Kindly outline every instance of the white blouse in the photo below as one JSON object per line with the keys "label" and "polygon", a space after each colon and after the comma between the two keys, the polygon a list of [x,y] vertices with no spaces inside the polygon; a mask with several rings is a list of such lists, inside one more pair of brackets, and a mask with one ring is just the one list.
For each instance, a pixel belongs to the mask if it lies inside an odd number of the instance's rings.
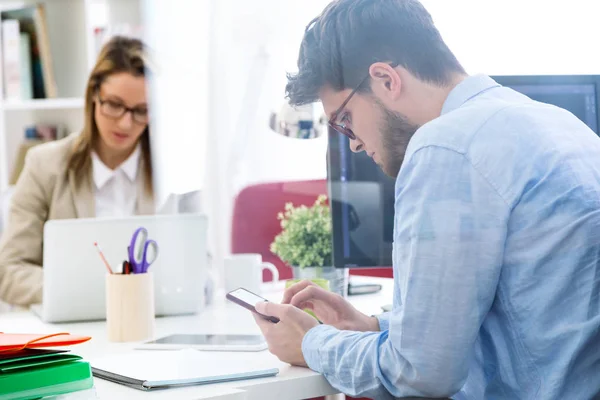
{"label": "white blouse", "polygon": [[123,217],[135,215],[137,196],[138,196],[136,179],[138,174],[140,154],[140,148],[139,144],[132,154],[120,166],[113,170],[109,168],[103,163],[95,152],[92,152],[92,158],[93,178],[95,186],[95,209],[96,217]]}

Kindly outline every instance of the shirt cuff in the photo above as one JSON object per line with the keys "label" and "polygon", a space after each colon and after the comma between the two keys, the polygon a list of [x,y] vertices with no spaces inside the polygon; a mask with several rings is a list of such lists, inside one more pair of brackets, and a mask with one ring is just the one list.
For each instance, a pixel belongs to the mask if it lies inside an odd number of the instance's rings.
{"label": "shirt cuff", "polygon": [[390,312],[386,312],[375,316],[377,318],[379,323],[380,331],[385,331],[389,330],[389,326]]}
{"label": "shirt cuff", "polygon": [[323,365],[326,360],[321,357],[320,351],[324,346],[327,337],[329,337],[337,331],[334,327],[322,324],[323,325],[318,325],[310,329],[303,338],[301,347],[304,358],[309,368],[314,371],[322,374],[327,365]]}

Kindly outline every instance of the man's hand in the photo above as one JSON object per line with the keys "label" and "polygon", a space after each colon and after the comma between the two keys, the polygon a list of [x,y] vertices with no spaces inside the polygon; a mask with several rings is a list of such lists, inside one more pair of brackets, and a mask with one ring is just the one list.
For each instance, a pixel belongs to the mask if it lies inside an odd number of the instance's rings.
{"label": "man's hand", "polygon": [[315,313],[319,320],[340,330],[367,331],[379,331],[379,323],[377,318],[368,316],[355,309],[352,305],[339,295],[326,290],[307,280],[304,280],[289,287],[284,293],[282,304],[289,304],[300,309],[309,309]]}
{"label": "man's hand", "polygon": [[293,306],[266,302],[261,302],[255,305],[256,311],[264,315],[277,317],[280,321],[276,324],[265,319],[260,316],[253,314],[255,319],[267,342],[271,353],[278,357],[281,361],[300,366],[307,366],[301,347],[303,338],[308,331],[319,324],[314,318],[305,312]]}

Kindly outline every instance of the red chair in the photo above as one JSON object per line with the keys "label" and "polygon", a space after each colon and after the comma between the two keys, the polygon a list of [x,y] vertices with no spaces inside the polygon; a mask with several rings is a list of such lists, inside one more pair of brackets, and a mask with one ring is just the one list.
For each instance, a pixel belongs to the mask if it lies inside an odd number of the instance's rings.
{"label": "red chair", "polygon": [[[304,205],[311,206],[320,194],[327,194],[327,180],[308,180],[257,184],[249,186],[240,191],[235,200],[233,213],[231,249],[232,254],[245,253],[257,253],[262,255],[263,260],[274,264],[278,270],[282,280],[292,278],[292,269],[278,257],[270,251],[270,246],[276,235],[281,232],[280,222],[277,218],[278,213],[283,211],[286,203],[291,202],[295,206]],[[366,269],[354,269],[349,272],[353,275],[384,277],[392,277],[392,268],[368,268]],[[263,281],[267,281],[272,279],[270,272],[263,271]]]}

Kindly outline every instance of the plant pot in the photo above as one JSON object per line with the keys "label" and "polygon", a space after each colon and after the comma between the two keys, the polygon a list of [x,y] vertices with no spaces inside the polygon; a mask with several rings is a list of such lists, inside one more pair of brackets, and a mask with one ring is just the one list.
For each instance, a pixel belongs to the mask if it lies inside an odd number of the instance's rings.
{"label": "plant pot", "polygon": [[306,267],[302,268],[294,266],[292,267],[294,280],[312,280],[318,285],[325,288],[325,281],[327,281],[330,291],[339,294],[344,297],[347,297],[348,289],[349,269],[345,268],[337,268],[329,266],[325,267]]}

